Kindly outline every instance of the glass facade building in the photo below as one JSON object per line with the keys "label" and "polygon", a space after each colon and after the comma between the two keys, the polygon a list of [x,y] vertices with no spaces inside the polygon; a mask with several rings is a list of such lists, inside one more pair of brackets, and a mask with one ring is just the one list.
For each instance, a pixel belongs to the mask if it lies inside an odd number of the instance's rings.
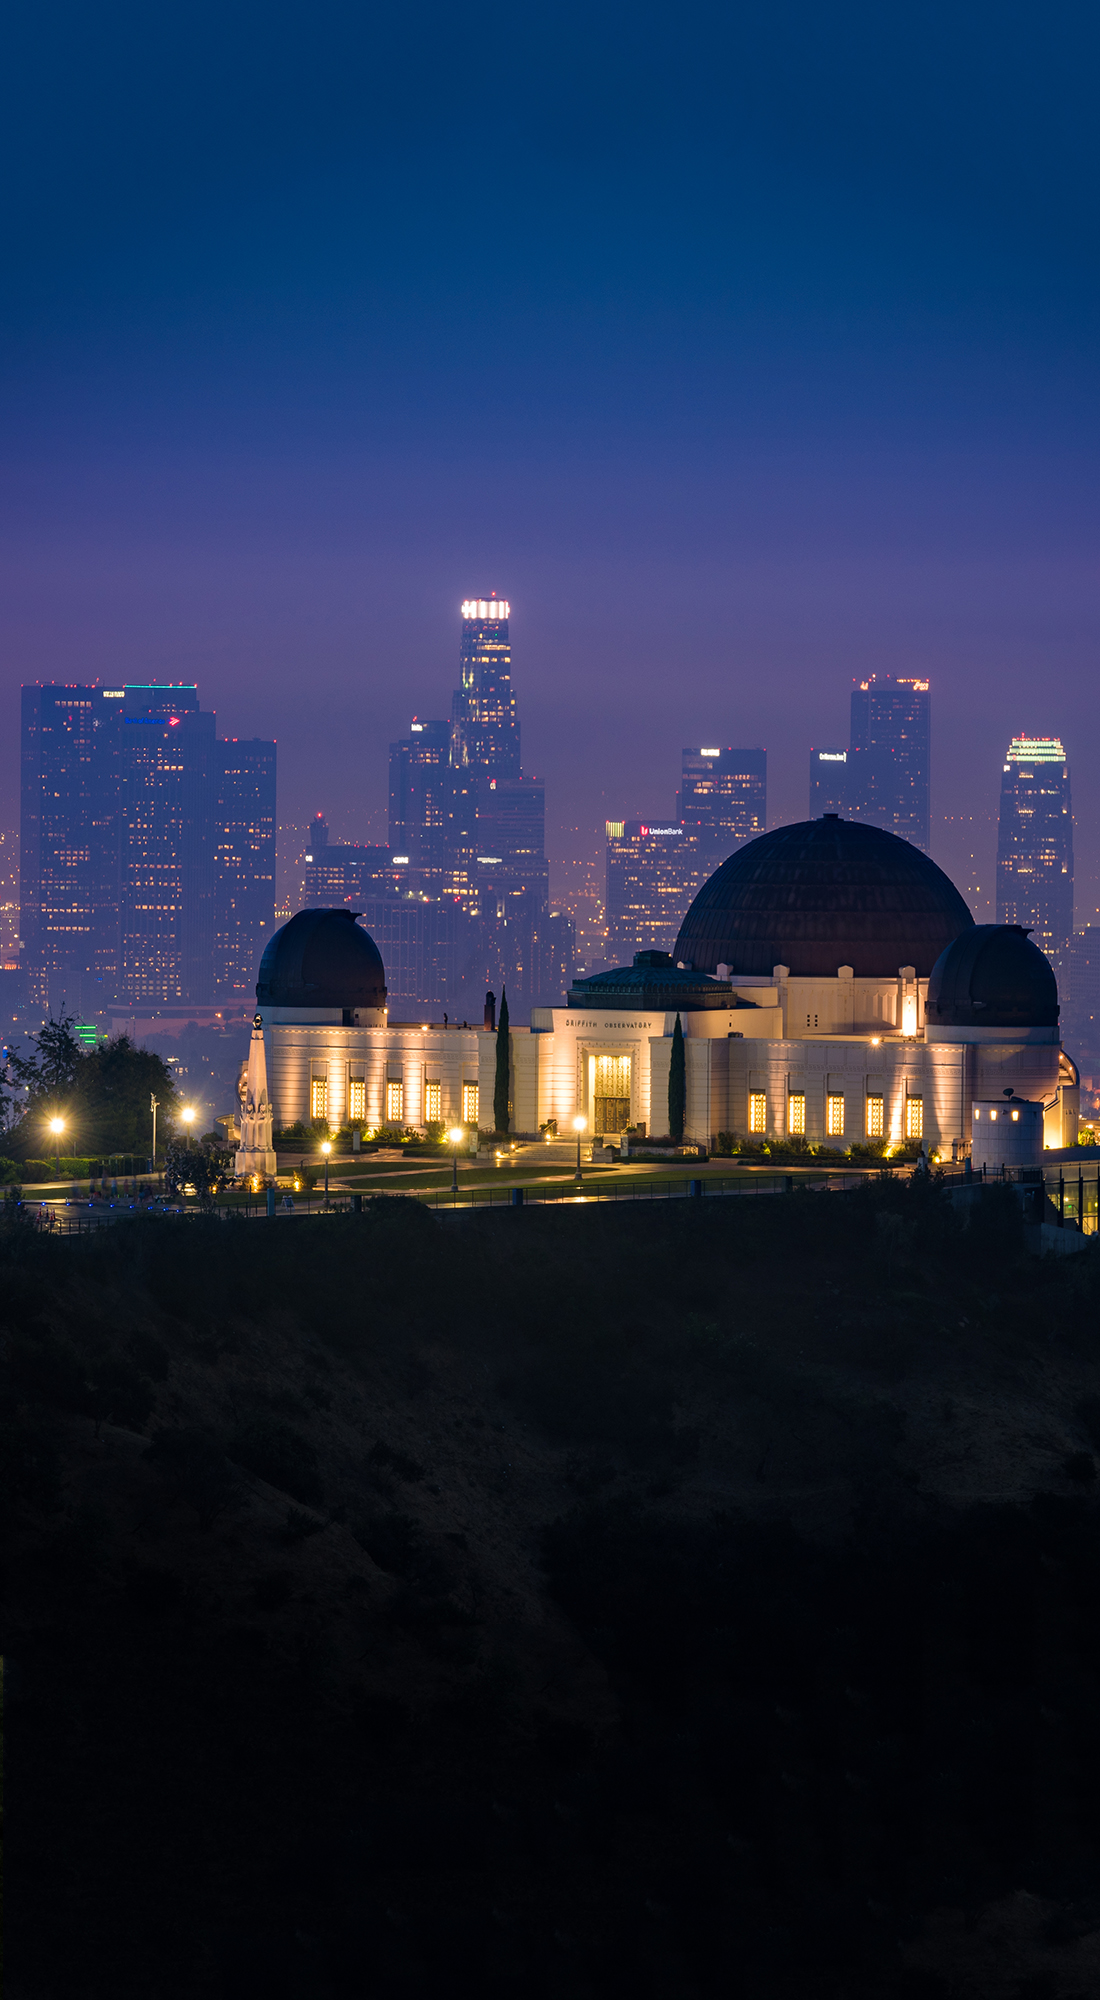
{"label": "glass facade building", "polygon": [[634,821],[608,822],[607,827],[606,872],[607,962],[614,965],[630,964],[635,953],[642,950],[671,951],[687,908],[713,868],[689,830],[677,824]]}
{"label": "glass facade building", "polygon": [[1073,933],[1073,827],[1069,765],[1059,738],[1013,737],[1007,752],[1002,773],[997,855],[997,923],[1018,924],[1030,930],[1035,943],[1048,955],[1064,946]]}
{"label": "glass facade building", "polygon": [[214,985],[216,994],[253,990],[258,960],[274,923],[276,835],[276,744],[258,739],[226,739],[216,744],[215,910]]}
{"label": "glass facade building", "polygon": [[767,754],[765,749],[708,747],[682,750],[681,784],[678,802],[680,822],[713,867],[719,865],[737,846],[767,830]]}
{"label": "glass facade building", "polygon": [[849,753],[847,749],[828,748],[810,751],[809,801],[808,817],[812,819],[831,813],[847,815],[849,808]]}
{"label": "glass facade building", "polygon": [[125,692],[88,684],[24,686],[21,701],[20,929],[30,998],[43,1008],[67,1005],[72,1012],[90,1012],[97,992],[114,997],[119,971],[118,778],[119,719]]}
{"label": "glass facade building", "polygon": [[111,1002],[208,1004],[216,988],[238,984],[248,958],[248,984],[255,980],[256,946],[274,917],[274,745],[216,742],[214,714],[201,710],[195,684],[132,684],[122,687],[48,685],[23,688],[21,753],[21,923],[32,1000],[55,1011],[62,1005],[88,1019]]}
{"label": "glass facade building", "polygon": [[847,813],[894,832],[927,853],[930,842],[930,688],[927,679],[873,675],[855,684],[851,698],[851,735],[847,763]]}

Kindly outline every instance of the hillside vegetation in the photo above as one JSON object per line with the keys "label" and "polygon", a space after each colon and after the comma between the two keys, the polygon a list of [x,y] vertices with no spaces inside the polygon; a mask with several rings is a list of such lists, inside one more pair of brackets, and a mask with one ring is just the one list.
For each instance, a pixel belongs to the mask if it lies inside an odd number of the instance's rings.
{"label": "hillside vegetation", "polygon": [[937,2000],[1070,2000],[1100,1987],[1100,1525],[1095,1454],[1100,1448],[1100,1253],[1047,1264],[1024,1255],[1012,1195],[992,1188],[964,1229],[939,1186],[881,1182],[854,1193],[448,1217],[384,1196],[357,1217],[270,1224],[136,1220],[74,1242],[41,1239],[11,1218],[0,1230],[0,1482],[4,1511],[8,1991],[13,2000],[323,2000],[479,1996],[481,2000]]}

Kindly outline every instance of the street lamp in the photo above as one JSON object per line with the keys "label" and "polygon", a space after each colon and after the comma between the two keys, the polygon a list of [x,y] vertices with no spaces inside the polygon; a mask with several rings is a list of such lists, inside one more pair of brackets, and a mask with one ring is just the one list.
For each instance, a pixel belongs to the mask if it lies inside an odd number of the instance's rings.
{"label": "street lamp", "polygon": [[183,1123],[187,1130],[188,1146],[190,1150],[191,1143],[191,1127],[196,1116],[195,1108],[191,1107],[186,1107],[182,1109],[180,1116]]}
{"label": "street lamp", "polygon": [[55,1139],[55,1176],[60,1179],[59,1168],[59,1149],[60,1135],[64,1128],[64,1121],[60,1116],[56,1116],[49,1121],[49,1128]]}
{"label": "street lamp", "polygon": [[150,1104],[152,1116],[152,1157],[150,1163],[150,1172],[155,1174],[156,1164],[156,1135],[157,1111],[159,1100],[155,1093],[151,1093]]}
{"label": "street lamp", "polygon": [[579,1185],[582,1181],[581,1156],[581,1136],[586,1127],[586,1120],[583,1116],[579,1115],[573,1119],[573,1127],[577,1137],[577,1162],[575,1180]]}
{"label": "street lamp", "polygon": [[327,1207],[329,1196],[329,1156],[331,1152],[331,1142],[325,1139],[321,1144],[321,1150],[324,1157],[324,1199]]}
{"label": "street lamp", "polygon": [[448,1137],[452,1146],[452,1198],[457,1199],[458,1186],[457,1177],[457,1165],[458,1147],[464,1138],[465,1133],[463,1128],[453,1127],[448,1133]]}

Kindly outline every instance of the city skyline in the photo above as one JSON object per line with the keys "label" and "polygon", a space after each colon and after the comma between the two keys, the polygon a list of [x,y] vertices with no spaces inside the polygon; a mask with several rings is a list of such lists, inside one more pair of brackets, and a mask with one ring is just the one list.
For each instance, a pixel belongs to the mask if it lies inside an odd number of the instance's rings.
{"label": "city skyline", "polygon": [[[400,871],[395,872],[390,866],[385,834],[372,845],[362,837],[378,819],[378,807],[371,808],[367,802],[369,791],[370,765],[380,761],[377,755],[372,760],[368,755],[364,760],[364,797],[358,808],[352,806],[345,809],[343,818],[354,822],[354,838],[351,844],[335,840],[328,857],[330,868],[340,852],[349,855],[376,851],[381,865],[384,856],[387,864],[383,870],[381,866],[371,878],[372,887],[387,894],[400,893]],[[578,911],[578,896],[567,886],[570,874],[584,874],[591,862],[600,867],[599,844],[603,828],[593,823],[589,846],[586,853],[583,837],[570,843],[560,837],[564,832],[581,833],[579,826],[568,829],[561,826],[561,816],[552,813],[549,823],[552,831],[557,818],[558,850],[555,871],[557,879],[550,882],[548,891],[556,905],[564,902],[574,915]],[[955,864],[955,871],[979,918],[993,912],[996,870],[993,850],[996,839],[995,823],[990,815],[987,820],[988,839],[973,843],[991,849],[980,869],[975,869],[985,877],[984,883],[975,885],[968,877],[966,868]],[[840,788],[835,799],[826,799],[824,809],[839,803],[843,809],[852,810],[848,794],[851,790],[853,749],[811,753],[811,762],[822,754],[831,762],[823,767],[828,785],[836,781]],[[288,845],[286,810],[280,810],[278,817],[278,836],[281,849],[279,894],[280,906],[289,907],[288,896],[293,902],[294,892],[293,876],[301,871],[296,866],[298,855],[291,853],[289,863],[287,857],[294,845],[293,835]],[[422,740],[439,733],[441,743],[449,741],[462,726],[455,721],[464,699],[462,680],[452,702],[452,716],[449,722],[440,721],[435,723],[414,716],[411,727],[413,732],[420,732]],[[390,743],[389,803],[388,820],[390,833],[389,850],[397,855],[394,794],[394,754],[402,748],[417,743],[417,736],[411,735],[403,743]],[[507,728],[510,740],[514,740],[514,751],[507,753],[518,769],[518,726],[514,692],[509,683],[506,701],[508,712]],[[857,720],[856,703],[861,700],[866,704],[869,685],[873,701],[876,676],[872,675],[868,681],[854,683],[852,737],[856,739],[860,725]],[[717,758],[720,754],[716,748],[712,751],[683,751],[681,759],[681,788],[687,781],[688,758],[703,759],[698,769],[706,771],[709,767],[705,760],[710,755]],[[896,684],[900,690],[918,690],[916,697],[927,705],[929,682],[915,677],[908,680],[898,677]],[[499,609],[504,637],[502,651],[506,661],[505,678],[509,679],[510,657],[508,642],[508,620],[509,604],[501,599]],[[1080,923],[1084,923],[1090,913],[1088,906],[1089,886],[1087,880],[1082,884],[1081,879],[1085,871],[1078,867]],[[821,780],[811,769],[810,811],[812,816],[816,796],[819,810],[825,795]],[[757,807],[755,820],[745,819],[746,831],[754,824],[762,828],[764,820],[772,826],[783,822],[777,812],[763,813]],[[910,830],[896,812],[879,813],[880,823],[890,825],[905,836]],[[963,835],[981,822],[981,813],[958,814],[957,824]],[[759,758],[762,770],[766,764],[766,752],[758,749],[735,753],[741,760]],[[320,886],[320,878],[314,870],[310,891],[311,900],[315,900]],[[524,779],[523,785],[533,785],[539,794],[540,816],[542,811],[541,797],[546,789],[535,781]],[[478,609],[477,601],[463,600],[461,607],[463,613]],[[894,676],[882,675],[880,679],[889,695]],[[752,782],[750,774],[742,772],[740,781],[742,790]],[[676,794],[676,817],[682,812],[683,792]],[[863,809],[875,813],[873,802],[869,800],[865,808],[856,807],[857,816],[863,816]],[[505,790],[519,789],[519,778],[506,784]],[[481,845],[500,845],[499,839],[488,841],[487,836],[481,839]],[[656,823],[661,816],[651,812],[645,818]],[[499,614],[495,600],[491,605],[493,619]],[[842,762],[838,772],[835,762],[847,758],[847,772]],[[307,840],[303,834],[299,852],[304,852]],[[470,630],[469,619],[463,619],[463,631]],[[934,825],[934,832],[942,836],[942,827]],[[56,685],[72,689],[74,684],[62,683]],[[487,613],[491,606],[483,603],[481,610]],[[980,790],[982,779],[978,773],[977,784]],[[927,757],[927,714],[925,720]],[[631,789],[637,792],[639,788],[636,782]],[[467,649],[467,641],[463,639],[463,648]],[[88,684],[94,692],[96,684]],[[780,751],[785,747],[780,739]],[[105,692],[100,685],[99,694]]]}

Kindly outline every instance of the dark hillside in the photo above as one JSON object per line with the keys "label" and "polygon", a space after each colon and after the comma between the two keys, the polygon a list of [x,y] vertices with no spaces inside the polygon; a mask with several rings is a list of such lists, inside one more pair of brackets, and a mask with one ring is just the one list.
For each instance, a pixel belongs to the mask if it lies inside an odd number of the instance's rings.
{"label": "dark hillside", "polygon": [[363,1217],[271,1225],[136,1221],[76,1242],[42,1240],[10,1221],[0,1235],[0,1423],[8,1810],[7,1969],[11,2000],[334,2000],[466,1995],[505,2000],[881,2000],[1067,2000],[1100,1990],[1100,1253],[1044,1265],[1024,1255],[1012,1198],[992,1189],[965,1230],[937,1186],[880,1184],[855,1194],[435,1218],[408,1201],[377,1199]]}

